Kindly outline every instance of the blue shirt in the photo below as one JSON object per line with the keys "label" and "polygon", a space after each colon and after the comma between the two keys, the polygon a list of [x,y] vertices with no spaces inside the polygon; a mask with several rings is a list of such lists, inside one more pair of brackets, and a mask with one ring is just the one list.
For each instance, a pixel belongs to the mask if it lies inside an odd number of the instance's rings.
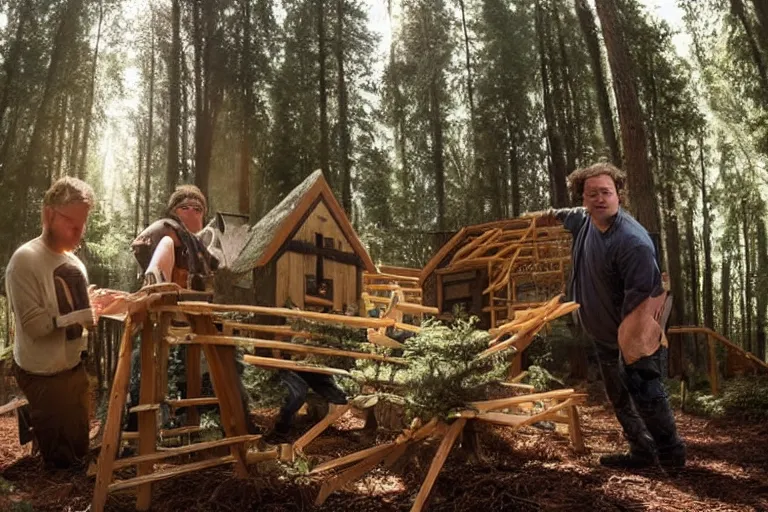
{"label": "blue shirt", "polygon": [[612,345],[617,344],[618,328],[623,318],[647,298],[661,293],[661,275],[656,260],[656,249],[646,229],[624,210],[620,208],[610,228],[603,233],[592,223],[588,214],[584,208],[555,210],[555,215],[574,236],[572,252],[572,271],[568,289],[570,299],[580,304],[578,312],[579,321],[586,332],[597,341]]}

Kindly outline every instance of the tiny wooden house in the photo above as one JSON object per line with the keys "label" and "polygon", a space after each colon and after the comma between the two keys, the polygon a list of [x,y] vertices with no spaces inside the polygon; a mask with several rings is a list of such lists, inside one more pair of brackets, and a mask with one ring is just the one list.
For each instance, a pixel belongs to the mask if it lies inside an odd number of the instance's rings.
{"label": "tiny wooden house", "polygon": [[449,315],[455,306],[460,306],[469,313],[478,316],[481,328],[492,328],[512,318],[516,310],[538,306],[564,290],[570,266],[570,246],[572,239],[559,222],[545,218],[523,217],[463,227],[435,254],[421,271],[419,283],[423,291],[423,305],[437,307],[441,314]]}
{"label": "tiny wooden house", "polygon": [[358,308],[362,290],[362,271],[376,272],[375,266],[319,169],[313,173],[250,229],[242,242],[231,245],[243,247],[221,273],[229,291],[224,299],[236,302],[273,306],[293,305],[302,308],[317,307],[342,312],[352,305]]}

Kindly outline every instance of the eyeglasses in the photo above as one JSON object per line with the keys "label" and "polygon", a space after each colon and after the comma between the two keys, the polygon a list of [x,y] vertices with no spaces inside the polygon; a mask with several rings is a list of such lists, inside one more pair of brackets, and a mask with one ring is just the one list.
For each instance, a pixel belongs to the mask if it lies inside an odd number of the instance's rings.
{"label": "eyeglasses", "polygon": [[611,190],[604,189],[604,190],[591,191],[588,193],[584,193],[584,198],[594,200],[601,196],[604,198],[608,199],[614,196],[615,192]]}

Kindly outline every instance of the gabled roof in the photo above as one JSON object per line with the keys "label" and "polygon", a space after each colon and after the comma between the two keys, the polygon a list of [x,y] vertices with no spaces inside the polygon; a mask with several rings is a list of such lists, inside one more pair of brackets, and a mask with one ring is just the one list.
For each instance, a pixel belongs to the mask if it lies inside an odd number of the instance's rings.
{"label": "gabled roof", "polygon": [[242,273],[267,264],[277,253],[284,243],[292,237],[300,226],[300,222],[305,219],[310,211],[319,201],[323,201],[355,252],[361,259],[366,271],[376,272],[376,268],[367,251],[361,242],[343,210],[333,194],[320,169],[316,170],[294,189],[255,225],[251,228],[245,245],[236,259],[230,264],[230,270],[235,273]]}
{"label": "gabled roof", "polygon": [[[442,265],[445,260],[450,256],[474,239],[480,237],[484,234],[494,230],[498,230],[502,232],[513,230],[517,231],[529,227],[533,221],[535,226],[557,225],[558,223],[542,217],[535,219],[529,216],[521,217],[483,223],[464,227],[439,249],[437,253],[430,259],[421,271],[419,278],[422,285],[429,275]],[[510,244],[514,241],[510,239]]]}

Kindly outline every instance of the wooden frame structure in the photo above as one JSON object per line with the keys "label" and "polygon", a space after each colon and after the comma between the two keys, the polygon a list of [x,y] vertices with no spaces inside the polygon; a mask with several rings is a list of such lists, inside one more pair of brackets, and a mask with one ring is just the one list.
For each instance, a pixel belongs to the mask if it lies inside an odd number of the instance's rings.
{"label": "wooden frame structure", "polygon": [[493,328],[513,318],[515,310],[539,306],[550,297],[563,291],[569,270],[572,237],[558,221],[540,216],[529,216],[464,227],[446,243],[421,271],[419,282],[423,290],[424,304],[437,307],[438,311],[450,313],[452,304],[464,303],[468,312],[480,316],[482,327]]}
{"label": "wooden frame structure", "polygon": [[[95,470],[95,482],[92,509],[99,512],[104,510],[108,494],[137,487],[137,511],[150,509],[153,482],[216,466],[233,464],[237,478],[247,478],[247,465],[266,460],[292,458],[292,446],[286,445],[272,450],[251,452],[247,449],[261,437],[247,434],[246,421],[241,407],[235,362],[235,347],[243,345],[263,348],[382,360],[394,364],[403,364],[402,360],[370,353],[356,352],[233,336],[236,330],[248,330],[247,324],[217,322],[216,313],[236,311],[267,315],[327,321],[359,327],[378,328],[396,325],[394,320],[353,317],[279,308],[252,306],[228,306],[183,299],[198,299],[205,294],[180,289],[177,285],[165,284],[146,288],[119,301],[120,313],[109,313],[115,318],[123,317],[124,327],[114,379],[110,395],[101,449]],[[157,412],[165,398],[169,346],[175,344],[188,344],[186,362],[188,399],[170,401],[173,407],[187,407],[193,410],[199,406],[215,403],[219,405],[225,439],[157,451],[158,433]],[[134,336],[142,334],[140,404],[130,410],[139,415],[138,445],[140,455],[118,459],[122,420],[131,369],[131,357]],[[268,368],[283,368],[329,374],[347,374],[342,370],[308,365],[275,357],[246,356],[245,362]],[[156,471],[154,465],[160,461],[220,447],[229,447],[230,455],[213,458]],[[200,397],[200,352],[206,353],[216,397]],[[185,314],[190,324],[190,332],[181,338],[172,336],[170,327],[172,316]],[[114,481],[114,470],[136,465],[137,477]],[[254,326],[256,331],[277,326]],[[196,430],[197,426],[192,425],[184,432]],[[192,414],[193,422],[197,421],[196,415]]]}
{"label": "wooden frame structure", "polygon": [[[292,445],[283,445],[267,451],[254,451],[249,449],[261,436],[247,434],[235,366],[235,347],[244,346],[272,350],[372,359],[393,364],[408,364],[404,359],[367,352],[343,350],[246,337],[241,334],[264,332],[282,337],[297,334],[288,326],[243,324],[216,317],[222,313],[238,312],[287,318],[299,318],[369,329],[369,342],[389,346],[392,341],[376,330],[399,324],[392,318],[366,318],[281,308],[241,305],[225,305],[199,301],[201,294],[166,284],[146,288],[121,300],[122,315],[125,325],[110,396],[102,445],[95,471],[96,478],[92,506],[95,512],[103,511],[109,493],[137,488],[136,510],[150,509],[153,482],[221,465],[233,465],[237,478],[248,477],[247,464],[273,459],[292,460],[294,451],[302,450],[353,406],[332,406],[328,415]],[[405,453],[407,447],[435,436],[444,437],[412,510],[421,510],[453,444],[468,421],[482,421],[517,428],[546,419],[566,423],[576,450],[583,449],[576,405],[585,398],[568,389],[555,392],[471,403],[469,409],[457,412],[451,425],[434,418],[424,425],[415,424],[392,443],[347,456],[314,471],[325,471],[361,461],[324,484],[318,497],[318,503],[346,482],[358,477],[382,461],[392,463]],[[176,344],[187,344],[187,367],[188,399],[169,401],[173,407],[194,408],[215,403],[219,405],[225,437],[216,441],[202,442],[159,451],[157,444],[158,435],[157,412],[165,398],[169,347]],[[493,346],[477,357],[485,357],[496,351],[528,344],[545,323],[572,309],[573,304],[561,304],[558,297],[531,315],[523,315],[497,330]],[[138,456],[117,458],[121,435],[120,429],[130,373],[133,337],[142,334],[140,404],[130,410],[139,414]],[[346,371],[282,359],[273,351],[273,357],[244,355],[245,362],[267,368],[284,368],[335,375],[348,375]],[[222,447],[230,449],[230,454],[156,470],[154,465],[164,460]],[[200,397],[200,359],[202,351],[208,360],[216,397]],[[514,407],[518,410],[540,401],[548,401],[548,408],[538,414],[528,415],[499,412]],[[190,323],[190,330],[181,337],[170,328],[171,317],[184,314]],[[136,477],[114,481],[114,471],[130,466],[137,467]]]}
{"label": "wooden frame structure", "polygon": [[[713,330],[706,327],[690,326],[674,326],[667,330],[667,335],[681,335],[690,334],[695,336],[700,335],[706,336],[707,344],[706,358],[708,378],[712,395],[718,395],[720,391],[721,372],[725,378],[739,374],[750,373],[754,374],[761,373],[768,373],[768,364],[762,361],[757,357],[735,344],[724,336]],[[682,339],[670,340],[669,372],[671,376],[684,375],[685,361]],[[719,366],[717,345],[719,344],[725,348],[725,364],[722,372]],[[685,397],[685,380],[684,377],[681,381],[681,394]]]}

